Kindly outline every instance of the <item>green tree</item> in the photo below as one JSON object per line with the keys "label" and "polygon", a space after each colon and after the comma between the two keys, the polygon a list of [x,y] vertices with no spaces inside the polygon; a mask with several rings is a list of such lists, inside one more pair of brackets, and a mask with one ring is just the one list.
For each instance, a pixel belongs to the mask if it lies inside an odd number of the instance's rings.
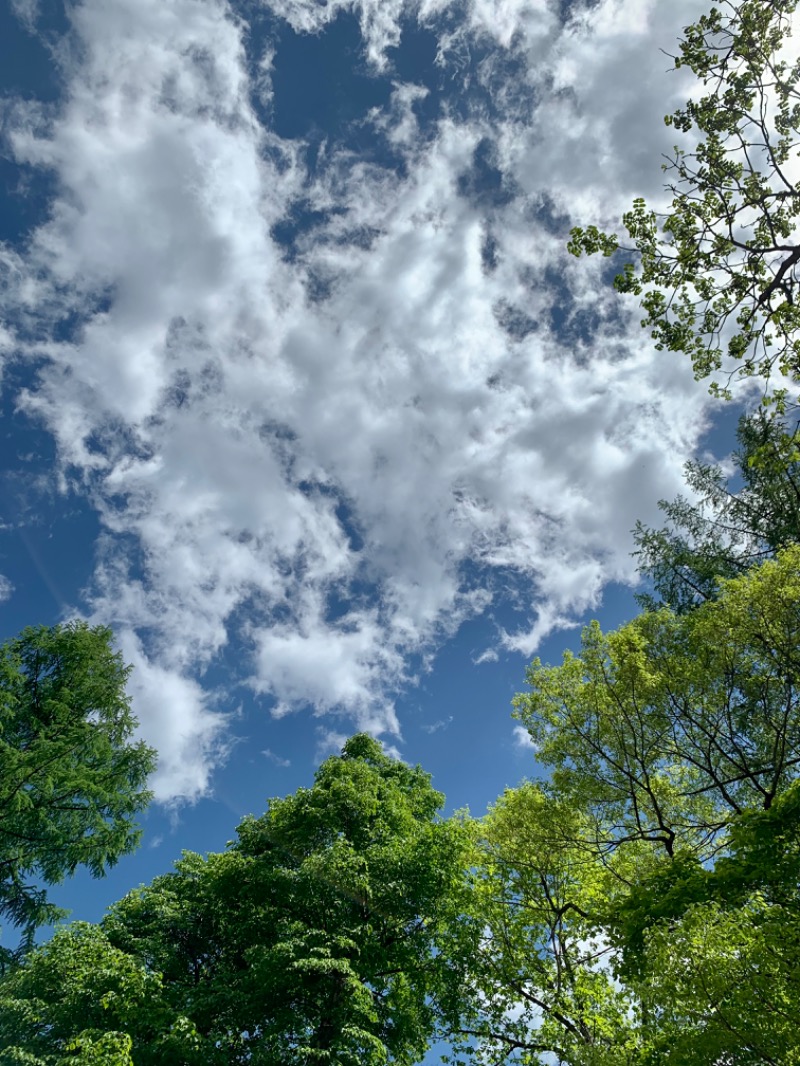
{"label": "green tree", "polygon": [[[151,798],[144,784],[155,763],[155,751],[131,739],[136,725],[124,687],[130,670],[113,649],[110,629],[79,623],[27,629],[0,649],[0,915],[21,931],[21,952],[31,946],[35,930],[63,913],[49,903],[42,882],[54,885],[83,865],[98,877],[121,856],[135,848],[141,835],[134,819]],[[4,948],[0,960],[6,965],[17,953]]]}
{"label": "green tree", "polygon": [[734,577],[800,540],[800,432],[796,426],[790,431],[781,420],[762,411],[740,417],[737,433],[739,447],[734,453],[736,486],[719,465],[694,460],[686,465],[686,479],[695,499],[682,498],[659,504],[667,519],[666,527],[654,530],[638,523],[634,532],[640,573],[652,582],[655,595],[640,595],[642,606],[652,609],[665,604],[680,614],[719,594],[719,578]]}
{"label": "green tree", "polygon": [[[130,1039],[132,1059],[139,1066],[172,1066],[176,1063],[272,1066],[329,1062],[338,1066],[419,1062],[445,1013],[457,1002],[457,974],[437,946],[444,928],[456,922],[471,829],[464,819],[442,820],[437,815],[443,800],[423,771],[388,758],[375,740],[359,734],[319,768],[313,786],[270,802],[265,816],[245,818],[227,852],[204,856],[186,852],[174,870],[117,903],[89,942],[113,958],[123,958],[131,976],[130,994],[118,989],[104,1027],[88,1029],[87,1040],[115,1034]],[[41,1028],[29,1026],[20,1007],[7,1039],[16,1054],[41,1054],[36,1043],[43,1031],[52,1044],[47,1053],[58,1056],[87,1029],[83,1008],[54,982],[46,992],[35,991]],[[97,1003],[109,1003],[108,981],[91,977],[98,966],[85,967],[87,995]],[[140,1013],[137,1005],[144,980],[153,983],[152,1006]],[[28,975],[44,965],[42,951],[34,952],[21,970]],[[23,977],[17,975],[8,996],[28,1004],[31,998],[19,991]],[[60,951],[72,950],[75,934],[66,930]]]}
{"label": "green tree", "polygon": [[462,1015],[457,1032],[452,1035],[455,1062],[490,1064],[512,1061],[533,1066],[551,1057],[560,1063],[620,1066],[636,1061],[638,1041],[636,996],[615,982],[610,963],[613,949],[603,934],[601,917],[605,909],[608,875],[595,850],[592,823],[576,806],[532,782],[505,791],[483,820],[473,861],[472,894],[467,908],[472,926],[468,936],[456,926],[446,950],[453,960],[466,975],[461,985]]}
{"label": "green tree", "polygon": [[[781,53],[791,33],[797,0],[722,0],[685,31],[674,66],[690,68],[703,86],[703,94],[665,119],[666,124],[691,137],[689,147],[674,146],[674,155],[665,166],[672,200],[670,211],[659,215],[638,198],[622,223],[633,244],[622,249],[636,254],[637,263],[628,263],[614,281],[618,291],[642,296],[645,320],[659,348],[688,353],[698,378],[705,378],[723,368],[723,351],[730,357],[729,375],[770,377],[776,370],[800,384],[800,303],[800,246],[795,237],[800,194],[793,170],[800,140],[800,61],[789,63]],[[591,227],[572,229],[569,250],[574,254],[601,252],[610,257],[621,247],[618,237]]]}
{"label": "green tree", "polygon": [[652,1061],[716,1065],[721,1062],[765,1064],[800,1062],[800,968],[797,963],[800,937],[800,780],[794,779],[767,809],[751,809],[735,817],[729,825],[725,850],[711,863],[684,852],[674,862],[657,866],[635,884],[610,912],[609,939],[618,949],[618,974],[642,993],[645,1016],[656,1020],[648,1033]]}
{"label": "green tree", "polygon": [[527,726],[536,747],[538,759],[552,769],[552,787],[594,819],[597,846],[612,851],[628,842],[644,842],[666,857],[686,848],[704,859],[719,851],[731,818],[751,809],[768,809],[797,774],[800,761],[800,547],[795,545],[737,578],[721,581],[719,596],[680,616],[667,609],[644,613],[608,635],[595,624],[585,629],[581,656],[566,654],[561,667],[544,667],[536,660],[527,675],[532,691],[515,698],[515,715]]}
{"label": "green tree", "polygon": [[[494,859],[479,866],[476,915],[484,914],[487,929],[501,928],[491,909],[502,899],[503,923],[525,922],[512,936],[491,935],[494,975],[508,991],[504,1008],[535,994],[547,1026],[517,1007],[515,1020],[525,1022],[520,1047],[546,1032],[553,1045],[561,1025],[560,1061],[575,1064],[612,1062],[703,1064],[800,1062],[800,968],[796,962],[800,933],[800,717],[800,546],[792,545],[736,577],[719,581],[718,592],[680,615],[667,608],[646,612],[611,634],[587,626],[580,656],[567,654],[559,668],[534,663],[528,675],[531,691],[516,698],[516,715],[526,726],[549,777],[524,817],[504,818],[508,871],[499,882]],[[545,917],[561,920],[574,939],[570,965],[560,968]],[[575,1039],[576,1002],[593,1039]],[[548,832],[538,836],[536,808],[547,813]],[[605,952],[605,968],[599,969],[588,948]],[[552,887],[550,870],[558,870],[558,892]],[[584,1000],[576,1000],[571,988],[586,990]],[[564,988],[570,995],[550,1009]]]}
{"label": "green tree", "polygon": [[797,960],[800,949],[800,922],[781,907],[771,906],[756,894],[732,909],[715,900],[690,906],[676,921],[656,924],[647,936],[645,980],[642,985],[645,1008],[653,1015],[648,1034],[649,1062],[680,1066],[716,1066],[722,1062],[745,1066],[791,1066],[800,1062],[800,977]]}
{"label": "green tree", "polygon": [[[203,1048],[201,1039],[187,1019],[176,1015],[164,998],[161,976],[146,969],[139,961],[112,946],[101,929],[88,923],[76,923],[57,931],[51,940],[33,951],[0,982],[0,1060],[5,1064],[40,1066],[133,1066],[131,1031],[135,1032],[145,1056],[137,1055],[136,1064],[156,1061],[186,1064],[213,1062],[214,1048]],[[201,1052],[212,1052],[211,1058]]]}

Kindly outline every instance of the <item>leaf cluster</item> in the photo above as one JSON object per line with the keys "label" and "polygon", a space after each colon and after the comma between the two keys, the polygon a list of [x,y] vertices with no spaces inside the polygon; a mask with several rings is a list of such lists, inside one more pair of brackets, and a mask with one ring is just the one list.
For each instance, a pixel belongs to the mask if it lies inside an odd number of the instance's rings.
{"label": "leaf cluster", "polygon": [[790,35],[797,0],[724,0],[686,29],[674,67],[691,69],[702,86],[703,94],[666,118],[665,123],[690,139],[692,147],[677,145],[664,167],[672,200],[670,210],[660,215],[639,198],[622,220],[631,245],[622,246],[617,236],[603,233],[594,226],[573,228],[568,249],[574,255],[628,251],[636,256],[614,280],[618,292],[639,295],[646,314],[641,324],[650,330],[658,348],[687,353],[698,378],[712,377],[712,392],[729,397],[729,386],[720,384],[716,372],[726,368],[728,384],[733,376],[773,378],[778,400],[785,395],[781,378],[800,383],[800,309],[798,302],[800,247],[795,238],[800,200],[794,169],[800,143],[800,63],[781,58]]}

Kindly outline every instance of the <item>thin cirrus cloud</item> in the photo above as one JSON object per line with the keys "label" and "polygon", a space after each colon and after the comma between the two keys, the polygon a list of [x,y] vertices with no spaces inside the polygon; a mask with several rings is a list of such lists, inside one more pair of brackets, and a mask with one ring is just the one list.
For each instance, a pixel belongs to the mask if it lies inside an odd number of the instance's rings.
{"label": "thin cirrus cloud", "polygon": [[[272,16],[302,34],[325,33],[340,11],[357,15],[372,76],[389,79],[386,106],[366,110],[352,139],[318,136],[312,159],[301,139],[282,139],[270,127],[276,47],[266,39],[260,56],[247,53],[248,15],[216,0],[86,0],[72,11],[72,36],[60,51],[65,93],[53,111],[17,103],[9,143],[19,162],[54,171],[59,183],[48,215],[24,247],[2,249],[7,306],[4,349],[45,363],[19,402],[54,434],[63,475],[96,509],[104,525],[85,607],[92,618],[113,624],[136,671],[134,699],[144,733],[161,751],[157,796],[198,798],[227,747],[225,706],[201,678],[232,641],[241,649],[242,680],[280,715],[308,706],[392,739],[401,735],[393,700],[418,662],[511,586],[532,605],[520,630],[498,633],[498,644],[529,654],[546,634],[594,605],[607,581],[632,579],[629,532],[637,517],[654,518],[657,499],[673,494],[704,424],[705,399],[686,366],[656,353],[639,328],[636,308],[621,307],[601,275],[607,264],[569,261],[564,248],[570,221],[612,222],[636,194],[660,195],[659,154],[669,147],[659,119],[687,84],[660,72],[657,47],[669,47],[699,4],[615,0],[569,5],[523,0],[332,2],[272,0]],[[423,86],[393,74],[409,19],[439,36],[435,78]],[[289,251],[276,235],[301,202],[314,214]]]}

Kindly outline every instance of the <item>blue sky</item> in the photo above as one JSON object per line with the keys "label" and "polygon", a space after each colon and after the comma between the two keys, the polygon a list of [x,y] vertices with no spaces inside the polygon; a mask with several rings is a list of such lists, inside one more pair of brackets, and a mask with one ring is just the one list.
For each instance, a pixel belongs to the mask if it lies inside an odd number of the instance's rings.
{"label": "blue sky", "polygon": [[721,457],[732,447],[732,416],[721,417],[682,360],[656,351],[638,326],[639,312],[610,290],[608,262],[574,261],[564,251],[571,224],[614,225],[635,195],[662,202],[660,161],[675,135],[660,121],[692,88],[663,55],[704,6],[695,0],[264,0],[13,0],[1,9],[0,275],[3,288],[1,622],[3,634],[77,615],[112,626],[134,673],[130,687],[143,734],[161,752],[143,848],[99,884],[80,877],[58,893],[78,917],[97,918],[107,902],[166,868],[182,849],[220,849],[242,815],[311,780],[315,766],[353,731],[367,728],[402,758],[425,765],[453,806],[475,811],[536,767],[509,715],[532,654],[557,661],[591,616],[611,627],[634,613],[631,529],[637,518],[657,522],[657,501],[680,492],[683,463],[708,448]]}

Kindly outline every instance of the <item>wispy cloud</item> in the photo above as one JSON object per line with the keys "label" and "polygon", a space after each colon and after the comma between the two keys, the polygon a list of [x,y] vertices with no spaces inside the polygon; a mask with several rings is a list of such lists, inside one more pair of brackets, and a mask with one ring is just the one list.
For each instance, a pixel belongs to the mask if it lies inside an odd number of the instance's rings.
{"label": "wispy cloud", "polygon": [[440,719],[432,723],[422,725],[421,728],[425,733],[432,734],[447,729],[453,720],[453,716],[451,715],[444,719]]}
{"label": "wispy cloud", "polygon": [[283,768],[288,768],[291,764],[291,760],[278,755],[269,749],[265,749],[261,752],[267,759],[277,766]]}
{"label": "wispy cloud", "polygon": [[479,665],[497,662],[499,659],[499,652],[494,648],[490,647],[485,649],[472,659],[473,665]]}

